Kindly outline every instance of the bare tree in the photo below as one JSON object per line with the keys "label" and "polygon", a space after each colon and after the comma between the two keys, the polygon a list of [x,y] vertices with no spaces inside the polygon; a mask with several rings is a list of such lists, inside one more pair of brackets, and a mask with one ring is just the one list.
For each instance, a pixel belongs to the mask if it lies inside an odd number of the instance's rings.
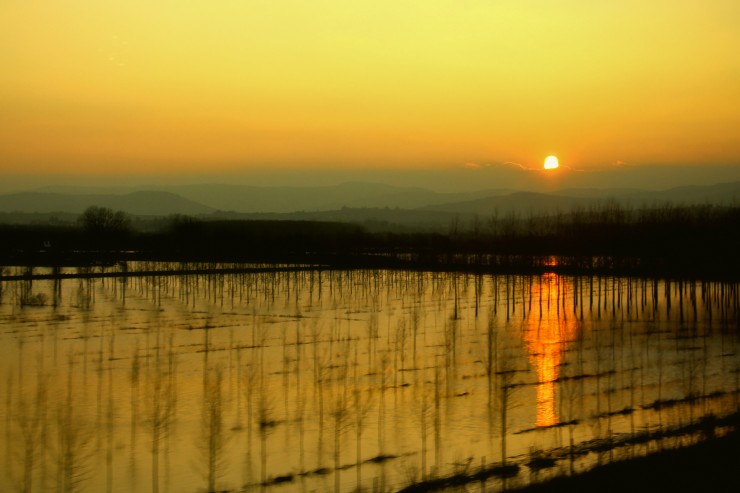
{"label": "bare tree", "polygon": [[131,225],[130,217],[122,211],[114,211],[109,208],[94,206],[90,206],[81,214],[78,220],[80,224],[86,232],[96,234],[117,234],[129,232]]}

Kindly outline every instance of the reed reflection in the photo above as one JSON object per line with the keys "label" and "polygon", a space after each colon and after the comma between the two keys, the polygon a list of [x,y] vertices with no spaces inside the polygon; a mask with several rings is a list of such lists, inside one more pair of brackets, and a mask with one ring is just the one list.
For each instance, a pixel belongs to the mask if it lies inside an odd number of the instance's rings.
{"label": "reed reflection", "polygon": [[[125,493],[129,491],[256,491],[291,493],[311,491],[399,491],[410,483],[464,475],[485,480],[485,491],[501,491],[549,475],[583,470],[617,456],[636,455],[690,441],[726,426],[723,421],[737,412],[740,392],[739,284],[602,277],[495,275],[391,270],[204,272],[182,276],[180,264],[132,265],[129,271],[157,272],[125,278],[33,279],[1,280],[0,321],[0,418],[0,491],[36,491],[47,485],[61,491]],[[46,303],[33,305],[25,295],[46,294]],[[528,475],[523,467],[548,468]]]}
{"label": "reed reflection", "polygon": [[536,426],[541,427],[552,426],[559,422],[556,404],[556,395],[555,391],[563,356],[568,344],[576,335],[578,327],[576,318],[567,316],[561,308],[568,293],[567,287],[560,276],[553,274],[546,274],[533,281],[532,292],[539,302],[538,308],[530,311],[523,325],[522,335],[528,351],[529,361],[535,368],[537,376],[536,395]]}

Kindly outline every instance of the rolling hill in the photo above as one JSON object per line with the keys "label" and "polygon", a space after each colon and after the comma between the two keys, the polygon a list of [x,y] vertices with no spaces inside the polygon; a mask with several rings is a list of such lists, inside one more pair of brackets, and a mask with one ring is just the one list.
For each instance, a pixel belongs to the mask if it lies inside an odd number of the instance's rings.
{"label": "rolling hill", "polygon": [[0,213],[18,212],[28,214],[70,213],[78,214],[91,205],[107,207],[139,216],[164,216],[175,214],[239,219],[248,218],[332,220],[351,222],[393,224],[407,227],[440,228],[456,217],[462,219],[515,213],[523,216],[568,212],[574,208],[596,207],[607,202],[615,202],[627,207],[712,203],[730,205],[740,203],[740,182],[723,183],[709,186],[684,186],[661,191],[650,191],[625,188],[607,189],[566,189],[553,193],[544,193],[491,189],[474,192],[442,193],[420,188],[357,182],[350,182],[334,186],[314,187],[258,187],[239,185],[206,185],[171,186],[149,191],[121,188],[98,189],[74,187],[59,187],[42,191],[29,191],[0,195]]}
{"label": "rolling hill", "polygon": [[135,215],[141,215],[160,216],[172,214],[182,214],[195,215],[212,213],[214,209],[169,192],[153,191],[138,191],[124,194],[68,194],[45,192],[23,192],[0,195],[0,212],[50,213],[55,212],[80,213],[90,206],[106,207]]}

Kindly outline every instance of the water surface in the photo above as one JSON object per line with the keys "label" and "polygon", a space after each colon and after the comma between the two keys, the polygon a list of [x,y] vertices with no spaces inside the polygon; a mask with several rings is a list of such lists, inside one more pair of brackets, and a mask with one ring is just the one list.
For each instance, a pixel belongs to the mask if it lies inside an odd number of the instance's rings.
{"label": "water surface", "polygon": [[[351,271],[289,270],[178,274],[167,271],[182,267],[168,264],[131,264],[127,271],[160,271],[157,275],[0,281],[0,449],[1,491],[159,492],[238,491],[395,491],[415,481],[505,464],[520,466],[506,486],[579,471],[598,464],[699,440],[701,426],[739,410],[738,284],[595,277],[482,275],[375,270]],[[504,480],[492,475],[483,486],[491,491],[502,490]],[[5,275],[25,272],[17,268],[5,268]]]}

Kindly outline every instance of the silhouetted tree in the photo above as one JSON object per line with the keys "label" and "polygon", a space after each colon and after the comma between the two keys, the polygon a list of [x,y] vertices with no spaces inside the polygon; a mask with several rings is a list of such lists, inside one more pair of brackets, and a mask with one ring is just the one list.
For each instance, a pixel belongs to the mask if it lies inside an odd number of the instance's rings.
{"label": "silhouetted tree", "polygon": [[119,234],[129,232],[131,227],[131,221],[128,215],[122,211],[114,211],[109,208],[94,206],[89,206],[81,215],[78,220],[84,230],[89,233],[100,234]]}

